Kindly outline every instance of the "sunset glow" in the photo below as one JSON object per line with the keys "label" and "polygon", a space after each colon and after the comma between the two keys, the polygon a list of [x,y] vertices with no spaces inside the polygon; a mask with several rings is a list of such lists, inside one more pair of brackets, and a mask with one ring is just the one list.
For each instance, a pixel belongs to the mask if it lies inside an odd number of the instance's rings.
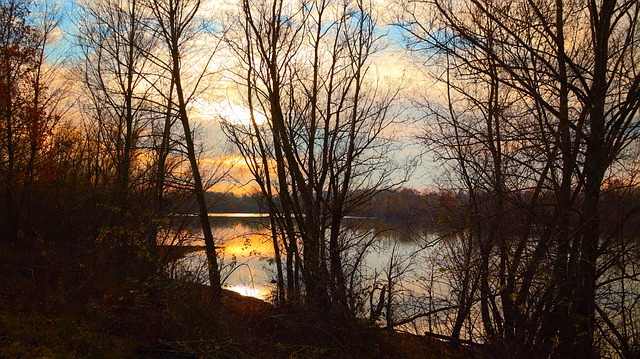
{"label": "sunset glow", "polygon": [[[228,101],[218,102],[213,102],[201,99],[194,106],[194,111],[196,111],[198,117],[205,118],[216,118],[228,122],[233,125],[239,125],[248,126],[252,124],[252,119],[251,112],[248,107]],[[253,112],[253,118],[259,127],[267,122],[267,118],[262,114],[255,110]]]}

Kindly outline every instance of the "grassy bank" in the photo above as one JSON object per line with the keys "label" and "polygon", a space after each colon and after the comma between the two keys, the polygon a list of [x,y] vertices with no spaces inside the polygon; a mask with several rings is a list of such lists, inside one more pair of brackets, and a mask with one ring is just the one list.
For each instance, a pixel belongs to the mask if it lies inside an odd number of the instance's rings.
{"label": "grassy bank", "polygon": [[463,347],[453,348],[447,343],[435,339],[382,330],[366,323],[333,323],[323,316],[312,317],[303,312],[280,310],[263,301],[226,291],[220,303],[212,300],[206,287],[173,281],[159,276],[152,276],[144,280],[129,278],[108,278],[100,268],[92,267],[75,258],[66,257],[63,251],[32,253],[24,248],[0,248],[0,358],[332,358],[457,358],[480,357],[482,353]]}

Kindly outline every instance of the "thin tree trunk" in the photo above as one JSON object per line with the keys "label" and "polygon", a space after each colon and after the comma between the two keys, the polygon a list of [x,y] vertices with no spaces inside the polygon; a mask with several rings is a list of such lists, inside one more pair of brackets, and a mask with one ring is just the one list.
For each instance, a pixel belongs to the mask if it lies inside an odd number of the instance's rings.
{"label": "thin tree trunk", "polygon": [[213,293],[214,299],[219,298],[221,294],[221,280],[215,245],[215,241],[213,237],[208,215],[208,207],[206,203],[205,191],[200,173],[195,151],[195,147],[186,108],[186,104],[180,78],[179,63],[179,59],[176,51],[173,55],[174,65],[173,73],[178,99],[178,103],[180,118],[184,130],[187,152],[193,176],[194,192],[197,201],[199,217],[204,237],[210,285]]}

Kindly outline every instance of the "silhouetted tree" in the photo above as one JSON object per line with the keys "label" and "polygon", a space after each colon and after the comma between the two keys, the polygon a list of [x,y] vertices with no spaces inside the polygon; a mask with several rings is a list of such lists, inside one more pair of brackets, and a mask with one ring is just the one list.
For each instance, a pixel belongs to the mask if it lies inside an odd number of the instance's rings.
{"label": "silhouetted tree", "polygon": [[48,90],[52,80],[48,68],[55,68],[53,64],[47,63],[45,53],[50,40],[51,34],[58,24],[54,11],[48,12],[44,8],[39,21],[31,12],[34,5],[28,1],[9,0],[1,2],[0,13],[0,123],[0,170],[4,216],[2,222],[3,237],[12,242],[22,238],[33,238],[38,234],[32,223],[30,212],[35,190],[43,189],[51,180],[55,165],[51,163],[52,146],[51,136],[59,118],[55,108],[59,95]]}
{"label": "silhouetted tree", "polygon": [[306,306],[318,310],[335,309],[337,313],[347,314],[351,312],[347,279],[355,270],[344,262],[350,239],[343,231],[343,218],[370,200],[373,195],[402,183],[403,178],[395,164],[390,156],[393,146],[389,132],[397,119],[392,102],[396,99],[397,89],[385,89],[370,73],[371,56],[379,49],[375,18],[371,8],[361,1],[337,3],[316,0],[312,3],[277,1],[262,3],[243,0],[240,13],[242,38],[230,41],[231,46],[242,60],[242,67],[238,72],[244,81],[240,83],[246,91],[244,98],[250,111],[250,123],[245,125],[227,121],[225,129],[244,157],[266,199],[271,216],[275,249],[283,248],[287,256],[286,267],[287,290],[292,300],[298,297],[298,269],[302,275]]}
{"label": "silhouetted tree", "polygon": [[[638,3],[631,1],[582,2],[578,1],[550,1],[546,2],[434,1],[406,3],[407,17],[402,24],[411,34],[411,48],[429,53],[442,62],[438,78],[446,88],[442,106],[431,104],[428,111],[435,124],[425,137],[444,161],[452,161],[461,183],[468,193],[471,212],[469,228],[479,245],[480,287],[480,310],[487,340],[503,342],[506,355],[513,356],[523,352],[537,355],[595,357],[598,352],[593,346],[598,315],[596,302],[603,256],[611,248],[600,226],[602,187],[611,170],[637,138],[640,76],[634,63],[638,55]],[[522,213],[518,222],[504,222],[509,213]],[[492,302],[495,294],[501,302]]]}
{"label": "silhouetted tree", "polygon": [[[198,33],[197,28],[197,15],[201,4],[199,0],[154,0],[147,3],[155,19],[154,27],[168,54],[168,58],[156,58],[156,62],[169,74],[170,80],[169,92],[165,95],[167,106],[167,119],[175,111],[184,131],[185,146],[190,166],[193,185],[193,192],[196,198],[198,214],[203,232],[208,264],[209,280],[215,297],[219,297],[221,293],[221,283],[220,270],[216,250],[216,243],[213,237],[208,216],[209,208],[207,201],[205,183],[202,178],[195,146],[192,125],[189,119],[188,107],[191,102],[199,84],[207,70],[208,60],[194,82],[196,87],[189,93],[187,87],[184,65],[184,56],[188,49],[188,41],[193,39]],[[165,156],[166,148],[161,148],[161,156]],[[209,56],[209,62],[214,55],[215,51]],[[165,124],[165,136],[169,130]],[[166,146],[165,140],[163,137],[163,146]]]}

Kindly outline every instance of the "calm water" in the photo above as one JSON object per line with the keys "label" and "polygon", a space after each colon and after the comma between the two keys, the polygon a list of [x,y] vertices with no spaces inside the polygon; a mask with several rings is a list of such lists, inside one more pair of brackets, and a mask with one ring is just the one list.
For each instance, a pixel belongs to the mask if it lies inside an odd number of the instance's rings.
{"label": "calm water", "polygon": [[[434,313],[397,328],[420,335],[426,331],[446,335],[450,334],[455,318],[455,306],[461,283],[456,273],[460,266],[459,243],[464,243],[453,238],[441,241],[436,234],[427,230],[418,231],[414,226],[396,226],[392,229],[372,218],[350,218],[345,220],[343,231],[352,245],[347,250],[344,270],[347,277],[354,272],[349,265],[366,248],[362,263],[355,276],[361,285],[353,291],[362,294],[363,299],[362,316],[368,316],[370,292],[375,299],[384,285],[388,290],[389,282],[393,287],[393,317],[395,323],[422,313]],[[273,247],[266,224],[268,220],[266,214],[238,213],[218,213],[209,215],[222,265],[223,287],[241,294],[269,300],[275,288],[276,269],[273,260]],[[174,218],[170,228],[158,237],[161,243],[178,245],[205,246],[196,216],[181,216]],[[204,250],[198,250],[171,264],[170,273],[177,278],[208,284]],[[461,332],[463,337],[482,336],[482,325],[477,306],[473,306],[470,318]],[[619,303],[603,307],[614,315]],[[601,287],[610,292],[625,292],[615,288]],[[381,318],[379,324],[384,325],[386,318]]]}
{"label": "calm water", "polygon": [[[268,300],[275,288],[276,268],[273,262],[273,248],[268,229],[265,225],[267,215],[260,213],[213,213],[209,216],[213,229],[213,233],[221,260],[222,269],[223,287],[241,294]],[[345,232],[353,246],[347,255],[353,257],[358,256],[364,247],[368,248],[358,274],[375,285],[376,281],[384,282],[389,272],[401,270],[412,272],[415,261],[423,251],[424,244],[409,240],[409,232],[396,229],[384,228],[376,219],[368,218],[350,217],[345,220]],[[204,246],[204,241],[196,219],[190,216],[177,217],[172,229],[160,239],[161,243],[170,244]],[[174,264],[174,276],[207,284],[205,251],[197,251],[189,254]],[[174,237],[182,227],[184,233],[179,237]],[[390,271],[391,257],[395,268]],[[404,286],[411,287],[409,282]]]}

